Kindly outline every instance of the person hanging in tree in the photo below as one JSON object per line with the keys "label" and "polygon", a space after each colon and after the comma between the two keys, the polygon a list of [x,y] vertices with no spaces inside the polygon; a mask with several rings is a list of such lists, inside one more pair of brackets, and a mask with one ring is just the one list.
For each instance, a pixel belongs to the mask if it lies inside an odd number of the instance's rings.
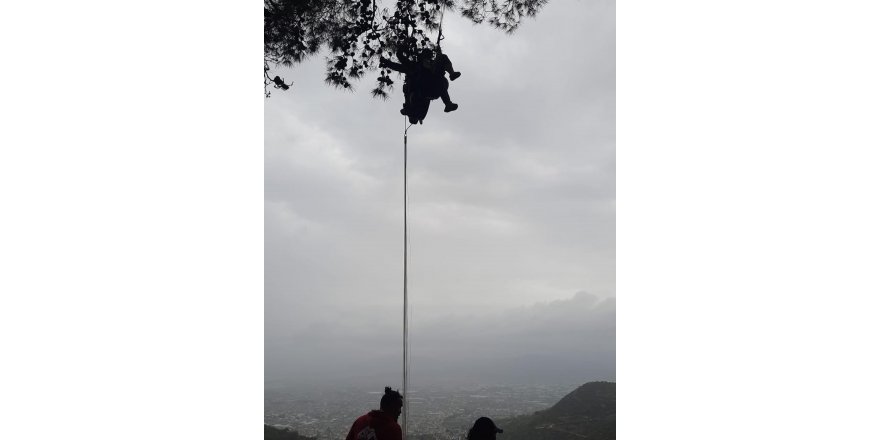
{"label": "person hanging in tree", "polygon": [[[453,69],[451,61],[438,47],[437,55],[430,49],[422,49],[415,60],[409,59],[400,49],[397,53],[399,64],[382,57],[379,65],[405,74],[406,76],[403,88],[405,99],[401,114],[409,116],[412,123],[423,120],[424,115],[419,113],[416,108],[419,101],[441,99],[445,105],[444,112],[450,112],[458,109],[458,104],[452,102],[448,92],[449,83],[445,77],[445,73],[449,73],[450,80],[456,80],[461,74]],[[425,113],[428,108],[424,108]]]}

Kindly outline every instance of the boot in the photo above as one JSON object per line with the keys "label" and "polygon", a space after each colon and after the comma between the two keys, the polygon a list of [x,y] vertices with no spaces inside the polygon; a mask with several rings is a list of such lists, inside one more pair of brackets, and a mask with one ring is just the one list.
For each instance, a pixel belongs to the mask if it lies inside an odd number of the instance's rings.
{"label": "boot", "polygon": [[454,103],[450,103],[446,105],[444,109],[444,112],[450,112],[454,111],[458,108],[458,104]]}
{"label": "boot", "polygon": [[449,74],[450,81],[454,81],[459,77],[461,76],[461,72],[453,72]]}

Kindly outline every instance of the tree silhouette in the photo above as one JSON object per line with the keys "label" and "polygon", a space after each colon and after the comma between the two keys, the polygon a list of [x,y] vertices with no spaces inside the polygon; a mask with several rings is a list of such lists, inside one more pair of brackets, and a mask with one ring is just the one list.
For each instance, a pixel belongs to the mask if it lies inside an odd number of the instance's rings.
{"label": "tree silhouette", "polygon": [[379,56],[391,58],[399,51],[410,58],[423,48],[435,48],[440,38],[432,42],[431,35],[438,32],[444,12],[456,12],[476,23],[486,23],[510,34],[517,28],[523,17],[534,17],[547,0],[396,0],[391,10],[377,6],[377,0],[264,0],[264,85],[266,96],[270,96],[269,86],[286,91],[290,85],[278,75],[272,76],[272,69],[280,65],[289,67],[320,51],[322,47],[329,47],[325,83],[343,89],[352,89],[352,82],[364,76],[366,72],[379,70],[376,86],[372,91],[374,97],[385,98],[393,83],[389,69],[379,67]]}

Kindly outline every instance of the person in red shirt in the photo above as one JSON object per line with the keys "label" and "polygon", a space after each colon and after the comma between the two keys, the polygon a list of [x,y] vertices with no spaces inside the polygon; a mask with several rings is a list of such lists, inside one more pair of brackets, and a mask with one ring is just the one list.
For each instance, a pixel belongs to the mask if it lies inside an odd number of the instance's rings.
{"label": "person in red shirt", "polygon": [[353,424],[345,440],[402,440],[402,431],[400,426],[397,421],[401,413],[403,402],[403,396],[397,391],[393,390],[389,387],[385,387],[385,392],[380,401],[380,410],[373,410],[357,419]]}

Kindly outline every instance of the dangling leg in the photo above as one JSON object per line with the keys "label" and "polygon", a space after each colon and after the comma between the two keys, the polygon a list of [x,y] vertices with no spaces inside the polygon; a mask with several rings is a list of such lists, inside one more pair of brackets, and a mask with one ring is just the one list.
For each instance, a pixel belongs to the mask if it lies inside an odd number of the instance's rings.
{"label": "dangling leg", "polygon": [[443,71],[447,72],[451,81],[453,81],[462,75],[460,74],[462,73],[454,71],[451,61],[447,55],[441,53],[437,58],[437,62],[438,62]]}
{"label": "dangling leg", "polygon": [[441,95],[441,98],[445,105],[444,112],[449,112],[454,111],[458,108],[458,104],[451,102],[451,100],[446,90],[444,90]]}
{"label": "dangling leg", "polygon": [[458,104],[452,102],[450,97],[448,93],[448,81],[444,78],[440,77],[441,81],[438,83],[439,89],[439,94],[441,99],[445,105],[444,112],[450,112],[455,110],[458,108]]}
{"label": "dangling leg", "polygon": [[414,96],[412,101],[410,102],[410,106],[409,119],[411,123],[422,123],[428,112],[430,104],[430,100],[423,96]]}

